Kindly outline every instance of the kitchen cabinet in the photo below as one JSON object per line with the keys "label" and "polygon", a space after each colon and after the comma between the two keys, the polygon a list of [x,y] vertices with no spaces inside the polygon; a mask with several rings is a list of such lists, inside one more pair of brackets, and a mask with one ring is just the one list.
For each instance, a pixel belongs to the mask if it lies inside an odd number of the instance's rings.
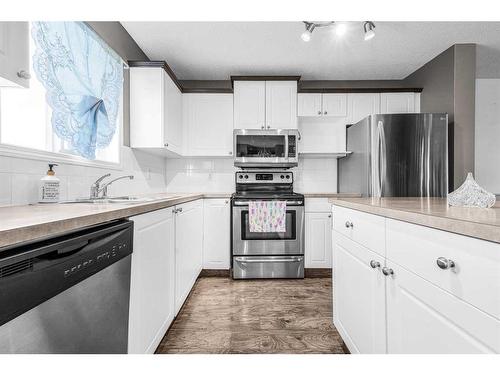
{"label": "kitchen cabinet", "polygon": [[331,268],[332,248],[332,238],[331,234],[332,222],[331,205],[326,198],[306,198],[305,207],[305,268]]}
{"label": "kitchen cabinet", "polygon": [[347,93],[348,111],[348,124],[354,124],[366,117],[372,114],[376,114],[380,113],[380,93]]}
{"label": "kitchen cabinet", "polygon": [[321,117],[347,117],[347,94],[339,93],[325,94],[301,93],[298,96],[298,116]]}
{"label": "kitchen cabinet", "polygon": [[29,22],[0,22],[0,87],[5,86],[17,86],[29,88],[30,71],[29,42]]}
{"label": "kitchen cabinet", "polygon": [[182,112],[182,93],[162,67],[130,67],[130,146],[145,151],[167,155],[172,154],[177,155],[181,154],[183,145]]}
{"label": "kitchen cabinet", "polygon": [[230,201],[228,197],[223,199],[205,199],[204,202],[203,257],[203,269],[219,269],[228,270],[230,267],[230,213]]}
{"label": "kitchen cabinet", "polygon": [[266,124],[266,81],[234,81],[234,128],[239,129],[263,129]]}
{"label": "kitchen cabinet", "polygon": [[400,93],[380,93],[380,113],[384,114],[399,113],[416,113],[420,112],[420,94],[411,92],[404,92]]}
{"label": "kitchen cabinet", "polygon": [[240,81],[236,80],[234,83],[234,129],[268,129],[291,128],[297,128],[297,81]]}
{"label": "kitchen cabinet", "polygon": [[297,81],[266,81],[266,129],[292,129],[297,128]]}
{"label": "kitchen cabinet", "polygon": [[183,113],[185,137],[185,148],[183,154],[185,156],[232,156],[233,150],[233,94],[183,94]]}
{"label": "kitchen cabinet", "polygon": [[128,353],[153,353],[163,337],[174,318],[175,276],[175,256],[174,252],[175,242],[175,221],[172,207],[130,218],[134,223],[134,250],[132,254],[131,282],[130,289],[129,332]]}
{"label": "kitchen cabinet", "polygon": [[385,278],[380,269],[384,264],[384,259],[379,255],[371,251],[340,234],[336,234],[333,258],[334,270],[332,274],[334,289],[334,323],[341,334],[346,344],[352,353],[386,353],[385,334]]}
{"label": "kitchen cabinet", "polygon": [[202,269],[203,247],[203,204],[202,199],[175,206],[175,281],[175,314],[176,316],[186,299]]}
{"label": "kitchen cabinet", "polygon": [[[346,344],[352,352],[361,353],[384,352],[382,342],[386,342],[385,353],[500,353],[500,251],[500,244],[493,243],[435,229],[386,218],[334,205],[333,255],[334,322]],[[449,268],[439,265],[439,257],[455,265]],[[373,320],[377,314],[383,314],[387,319],[377,320],[376,329]],[[377,295],[376,300],[377,310],[372,302],[373,295]],[[365,310],[369,311],[369,316],[362,315]],[[380,285],[378,280],[381,276],[384,280]]]}

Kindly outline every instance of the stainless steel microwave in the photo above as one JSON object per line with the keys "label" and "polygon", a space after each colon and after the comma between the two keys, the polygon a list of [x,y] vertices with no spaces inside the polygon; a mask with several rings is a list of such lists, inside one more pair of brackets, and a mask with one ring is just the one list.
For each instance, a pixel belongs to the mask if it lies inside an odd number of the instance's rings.
{"label": "stainless steel microwave", "polygon": [[298,142],[300,139],[298,130],[294,129],[273,129],[265,130],[243,129],[235,129],[233,132],[233,145],[234,165],[243,168],[290,168],[298,165]]}

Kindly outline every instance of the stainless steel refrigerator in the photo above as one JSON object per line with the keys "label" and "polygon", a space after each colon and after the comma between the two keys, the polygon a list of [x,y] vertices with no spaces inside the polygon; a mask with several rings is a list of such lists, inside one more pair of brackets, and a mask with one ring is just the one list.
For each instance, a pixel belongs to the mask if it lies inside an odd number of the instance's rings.
{"label": "stainless steel refrigerator", "polygon": [[381,197],[419,197],[423,196],[438,197],[445,197],[448,191],[448,118],[446,113],[420,113],[416,114],[390,114],[370,115],[357,123],[347,128],[347,150],[353,152],[338,161],[338,192],[343,193],[360,193],[364,196]]}

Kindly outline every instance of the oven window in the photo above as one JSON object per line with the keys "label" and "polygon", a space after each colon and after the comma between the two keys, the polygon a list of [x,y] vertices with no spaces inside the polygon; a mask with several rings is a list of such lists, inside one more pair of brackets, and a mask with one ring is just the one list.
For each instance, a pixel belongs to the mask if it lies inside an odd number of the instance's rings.
{"label": "oven window", "polygon": [[237,139],[236,141],[237,147],[236,152],[238,157],[257,157],[261,158],[268,157],[285,157],[285,143],[286,137],[282,135],[268,135],[264,136],[260,135],[237,135]]}
{"label": "oven window", "polygon": [[286,211],[286,232],[250,232],[249,227],[249,215],[248,210],[243,210],[241,213],[241,234],[242,240],[296,240],[296,211]]}

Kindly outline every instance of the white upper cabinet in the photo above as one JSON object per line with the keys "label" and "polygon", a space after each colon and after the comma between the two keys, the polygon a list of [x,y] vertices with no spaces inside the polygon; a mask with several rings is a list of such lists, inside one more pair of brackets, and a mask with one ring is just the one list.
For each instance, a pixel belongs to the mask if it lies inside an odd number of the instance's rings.
{"label": "white upper cabinet", "polygon": [[183,154],[187,156],[232,156],[233,110],[233,94],[183,94],[184,117],[185,147]]}
{"label": "white upper cabinet", "polygon": [[239,129],[264,129],[266,124],[266,81],[234,81],[234,128]]}
{"label": "white upper cabinet", "polygon": [[382,114],[401,113],[413,113],[420,112],[420,94],[411,92],[403,92],[401,93],[381,93],[380,98],[381,106],[380,104]]}
{"label": "white upper cabinet", "polygon": [[240,81],[236,80],[234,83],[234,129],[260,129],[297,128],[297,81]]}
{"label": "white upper cabinet", "polygon": [[266,81],[266,129],[290,129],[297,128],[297,81]]}
{"label": "white upper cabinet", "polygon": [[130,147],[154,151],[168,151],[179,155],[182,150],[182,94],[178,88],[162,67],[130,67]]}
{"label": "white upper cabinet", "polygon": [[380,93],[347,93],[348,111],[349,115],[348,118],[348,122],[352,124],[356,123],[365,117],[374,114],[380,113]]}
{"label": "white upper cabinet", "polygon": [[322,116],[322,94],[310,93],[312,94],[303,93],[297,94],[298,100],[298,116],[317,117]]}
{"label": "white upper cabinet", "polygon": [[0,86],[19,86],[29,88],[30,69],[29,46],[29,22],[0,22]]}
{"label": "white upper cabinet", "polygon": [[322,104],[323,116],[343,117],[347,116],[347,94],[323,94],[322,99]]}
{"label": "white upper cabinet", "polygon": [[339,93],[324,94],[310,93],[302,93],[298,95],[298,116],[305,117],[322,117],[326,116],[333,117],[347,117],[347,94]]}

